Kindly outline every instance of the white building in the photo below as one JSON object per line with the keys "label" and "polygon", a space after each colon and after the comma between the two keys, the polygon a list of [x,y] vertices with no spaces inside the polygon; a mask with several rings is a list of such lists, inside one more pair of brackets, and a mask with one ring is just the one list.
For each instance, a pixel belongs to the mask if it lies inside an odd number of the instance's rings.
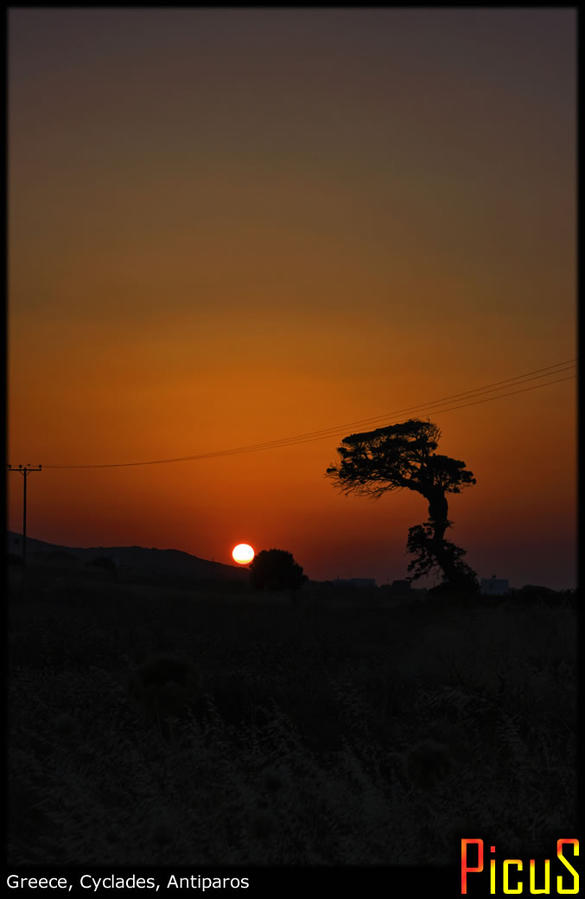
{"label": "white building", "polygon": [[499,578],[494,575],[490,578],[481,578],[480,589],[481,594],[486,595],[501,596],[509,592],[509,582],[507,579]]}

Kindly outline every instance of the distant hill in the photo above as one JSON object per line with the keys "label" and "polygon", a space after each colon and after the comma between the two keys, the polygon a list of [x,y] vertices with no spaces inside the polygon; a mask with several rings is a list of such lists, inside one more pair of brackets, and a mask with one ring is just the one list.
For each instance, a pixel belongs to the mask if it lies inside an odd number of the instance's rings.
{"label": "distant hill", "polygon": [[[170,549],[143,548],[138,546],[120,547],[98,547],[84,548],[59,545],[27,537],[27,557],[31,564],[49,562],[65,564],[85,564],[101,557],[107,557],[114,561],[120,572],[137,575],[211,581],[224,580],[240,581],[248,579],[247,571],[242,568],[202,559],[186,552]],[[19,555],[21,551],[21,536],[13,532],[7,531],[7,551]]]}

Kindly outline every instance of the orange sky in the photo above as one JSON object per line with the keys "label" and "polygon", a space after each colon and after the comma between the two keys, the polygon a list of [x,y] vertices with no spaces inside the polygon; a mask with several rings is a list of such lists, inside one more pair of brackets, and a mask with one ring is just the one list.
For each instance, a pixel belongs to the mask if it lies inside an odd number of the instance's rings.
{"label": "orange sky", "polygon": [[[162,9],[19,9],[9,13],[9,462],[49,465],[118,462],[189,455],[293,435],[417,405],[576,356],[575,261],[575,13],[569,9],[386,10]],[[323,475],[339,441],[335,438],[253,454],[142,468],[44,472],[30,476],[29,535],[69,545],[130,544],[179,548],[227,563],[234,542],[288,549],[311,577],[373,576],[380,582],[405,575],[407,529],[427,516],[422,497],[394,493],[377,502],[338,495]],[[568,381],[521,395],[432,416],[444,433],[440,451],[465,460],[479,482],[452,501],[453,534],[480,575],[506,575],[514,582],[568,586],[575,580],[576,426],[574,382]],[[21,478],[9,476],[9,527],[20,529]]]}

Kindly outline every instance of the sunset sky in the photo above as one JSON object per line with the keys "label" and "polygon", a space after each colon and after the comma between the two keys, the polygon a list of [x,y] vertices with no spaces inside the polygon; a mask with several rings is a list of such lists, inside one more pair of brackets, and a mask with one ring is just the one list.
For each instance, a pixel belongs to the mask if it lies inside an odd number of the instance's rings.
{"label": "sunset sky", "polygon": [[[379,583],[405,576],[407,528],[426,519],[427,507],[420,495],[394,492],[377,501],[340,495],[324,476],[342,436],[363,428],[344,425],[380,415],[379,427],[425,412],[425,403],[576,358],[576,15],[573,9],[159,8],[22,8],[9,11],[9,455],[10,464],[77,465],[157,460],[229,449],[331,428],[328,438],[270,450],[179,463],[104,469],[48,469],[30,476],[29,536],[70,546],[129,545],[179,549],[229,564],[234,543],[289,550],[311,578],[376,577]],[[506,398],[429,415],[443,432],[439,451],[465,461],[478,481],[450,503],[451,539],[468,550],[467,560],[480,576],[507,576],[513,585],[574,586],[576,563],[576,400],[574,379]],[[12,473],[9,482],[9,527],[21,530],[22,478]]]}

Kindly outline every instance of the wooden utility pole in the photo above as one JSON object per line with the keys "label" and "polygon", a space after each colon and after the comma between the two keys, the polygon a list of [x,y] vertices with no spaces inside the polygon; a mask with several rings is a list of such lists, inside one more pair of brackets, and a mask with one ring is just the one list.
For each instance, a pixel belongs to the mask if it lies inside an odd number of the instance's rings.
{"label": "wooden utility pole", "polygon": [[26,566],[26,534],[27,512],[27,479],[30,472],[42,470],[42,466],[32,467],[29,465],[24,465],[14,466],[8,465],[8,470],[20,472],[23,477],[23,518],[22,541],[22,553],[23,565]]}

